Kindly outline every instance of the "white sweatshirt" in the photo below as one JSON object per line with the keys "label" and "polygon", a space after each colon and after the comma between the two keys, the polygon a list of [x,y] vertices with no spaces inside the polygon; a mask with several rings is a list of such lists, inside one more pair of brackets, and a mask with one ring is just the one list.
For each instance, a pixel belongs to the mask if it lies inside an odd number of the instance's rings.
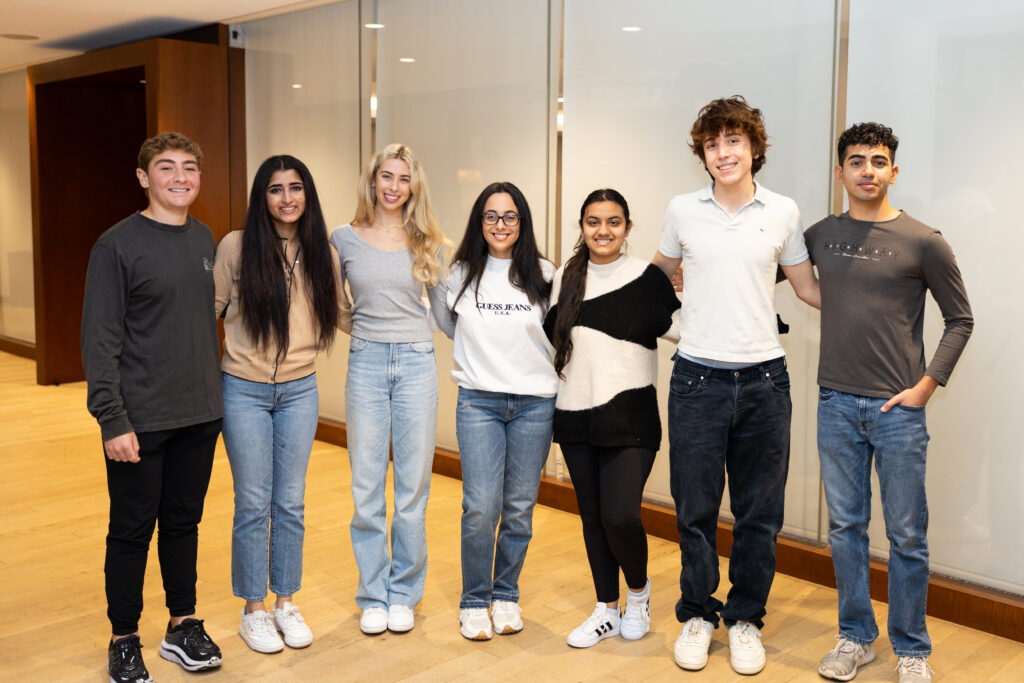
{"label": "white sweatshirt", "polygon": [[[553,367],[553,350],[543,330],[543,322],[546,311],[545,302],[531,304],[526,294],[513,286],[509,280],[510,259],[499,259],[489,256],[476,292],[470,285],[456,304],[456,299],[462,287],[465,271],[461,264],[453,267],[448,280],[447,304],[457,316],[455,328],[452,379],[461,387],[483,391],[548,397],[556,395],[559,381]],[[545,279],[550,280],[555,270],[554,265],[542,258],[540,262]]]}

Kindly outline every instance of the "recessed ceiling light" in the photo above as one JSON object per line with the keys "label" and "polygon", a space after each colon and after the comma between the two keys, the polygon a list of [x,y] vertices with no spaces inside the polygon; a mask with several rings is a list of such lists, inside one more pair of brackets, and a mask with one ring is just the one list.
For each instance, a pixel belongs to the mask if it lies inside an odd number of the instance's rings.
{"label": "recessed ceiling light", "polygon": [[13,40],[31,41],[41,39],[37,36],[28,34],[5,33],[0,35],[1,37]]}
{"label": "recessed ceiling light", "polygon": [[625,32],[638,32],[642,30],[642,28],[638,26],[624,26],[621,30]]}
{"label": "recessed ceiling light", "polygon": [[414,63],[416,59],[409,57],[402,57],[398,60],[403,63]]}
{"label": "recessed ceiling light", "polygon": [[294,89],[300,89],[303,87],[301,83],[295,83],[290,86]]}
{"label": "recessed ceiling light", "polygon": [[368,23],[363,25],[365,26],[363,27],[370,29],[380,29],[385,28],[385,25],[381,23]]}

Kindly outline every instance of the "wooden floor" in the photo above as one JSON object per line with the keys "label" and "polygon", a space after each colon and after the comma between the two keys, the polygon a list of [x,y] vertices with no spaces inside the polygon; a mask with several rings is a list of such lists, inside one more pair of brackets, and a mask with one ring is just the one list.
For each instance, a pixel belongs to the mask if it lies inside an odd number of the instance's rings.
{"label": "wooden floor", "polygon": [[[670,653],[679,628],[673,613],[679,563],[677,546],[651,538],[652,632],[639,642],[609,639],[588,650],[573,650],[564,643],[567,633],[591,613],[594,599],[577,516],[539,506],[534,519],[535,534],[521,581],[524,632],[486,642],[467,642],[458,634],[460,482],[435,475],[428,510],[428,574],[425,594],[410,634],[361,635],[354,597],[357,578],[349,540],[349,473],[345,450],[318,442],[314,447],[308,481],[304,587],[296,599],[316,636],[311,648],[266,656],[249,651],[236,633],[241,602],[230,594],[231,477],[223,449],[219,448],[200,533],[198,610],[225,657],[219,673],[189,675],[156,654],[166,619],[154,542],[146,579],[146,609],[140,627],[146,661],[156,681],[273,681],[622,680],[732,681],[746,679],[730,670],[724,628],[716,631],[708,667],[698,674],[677,669]],[[36,387],[32,362],[0,352],[0,583],[8,593],[0,622],[2,680],[104,681],[108,635],[102,575],[107,498],[98,428],[85,410],[85,384]],[[833,645],[836,594],[832,590],[781,575],[775,580],[763,642],[770,658],[758,681],[817,681],[816,662]],[[928,619],[935,650],[931,664],[943,681],[1024,681],[1024,645],[938,620]],[[884,636],[877,641],[878,659],[859,673],[857,681],[895,681],[895,659]],[[876,612],[884,619],[886,605],[876,604]]]}

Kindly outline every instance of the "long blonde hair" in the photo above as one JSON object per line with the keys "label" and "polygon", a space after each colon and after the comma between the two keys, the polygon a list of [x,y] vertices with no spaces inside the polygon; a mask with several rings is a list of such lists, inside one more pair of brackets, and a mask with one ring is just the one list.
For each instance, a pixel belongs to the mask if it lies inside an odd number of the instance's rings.
{"label": "long blonde hair", "polygon": [[367,226],[373,225],[376,201],[375,178],[380,167],[387,159],[398,159],[405,162],[410,170],[410,195],[402,208],[402,221],[408,237],[408,246],[413,258],[412,273],[415,279],[428,285],[435,285],[442,278],[444,270],[444,257],[453,245],[444,235],[431,205],[426,177],[418,158],[408,146],[396,143],[385,146],[366,163],[359,180],[357,190],[357,208],[352,223]]}

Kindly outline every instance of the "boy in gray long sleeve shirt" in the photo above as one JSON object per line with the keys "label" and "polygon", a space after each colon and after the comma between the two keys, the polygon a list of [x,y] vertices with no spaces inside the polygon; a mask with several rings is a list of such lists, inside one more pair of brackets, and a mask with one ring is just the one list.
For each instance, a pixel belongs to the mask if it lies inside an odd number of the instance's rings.
{"label": "boy in gray long sleeve shirt", "polygon": [[[870,643],[879,635],[870,601],[868,538],[871,463],[873,457],[880,481],[882,507],[890,543],[888,628],[901,683],[919,683],[932,680],[927,658],[932,650],[924,619],[929,578],[925,473],[927,437],[925,405],[937,386],[945,385],[973,329],[973,316],[953,253],[941,234],[889,205],[886,191],[899,175],[894,159],[898,141],[889,128],[876,123],[854,125],[839,138],[836,176],[847,191],[850,212],[825,218],[805,233],[809,253],[819,273],[822,308],[819,372],[818,447],[830,523],[830,537],[839,601],[839,642],[822,660],[818,673],[827,678],[850,681],[875,656]],[[933,359],[926,366],[922,338],[925,296],[930,290],[941,310],[946,326]]]}
{"label": "boy in gray long sleeve shirt", "polygon": [[81,341],[88,388],[88,407],[101,427],[110,500],[109,527],[106,539],[105,585],[112,635],[108,650],[108,671],[112,681],[152,680],[143,662],[138,628],[143,606],[143,585],[149,546],[158,518],[160,567],[170,620],[158,654],[192,672],[221,665],[221,653],[195,617],[197,537],[223,413],[213,282],[214,242],[210,229],[187,213],[200,188],[201,150],[193,141],[178,133],[161,133],[142,144],[136,176],[150,199],[147,208],[118,223],[100,237],[91,253],[86,284]]}

